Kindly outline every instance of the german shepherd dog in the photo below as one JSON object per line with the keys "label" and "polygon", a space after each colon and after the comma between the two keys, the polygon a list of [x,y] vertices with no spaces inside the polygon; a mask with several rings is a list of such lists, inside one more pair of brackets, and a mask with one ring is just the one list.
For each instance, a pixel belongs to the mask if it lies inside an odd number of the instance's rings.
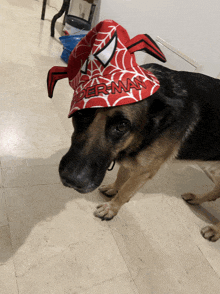
{"label": "german shepherd dog", "polygon": [[[152,72],[160,82],[160,88],[155,94],[139,102],[128,105],[106,108],[93,108],[81,110],[74,113],[72,118],[74,129],[71,147],[60,163],[59,172],[63,184],[81,193],[88,193],[100,186],[107,170],[112,162],[116,161],[120,166],[116,180],[113,184],[100,187],[100,191],[107,196],[112,198],[109,202],[99,205],[94,214],[103,220],[110,220],[116,215],[123,204],[129,201],[142,185],[154,176],[164,162],[171,158],[181,160],[191,160],[196,161],[216,185],[211,192],[201,195],[195,195],[191,193],[183,194],[182,198],[190,204],[200,204],[206,201],[214,201],[220,196],[220,81],[202,74],[171,70],[156,64],[148,64],[141,67]],[[220,236],[220,221],[217,225],[204,227],[201,231],[203,237],[211,241],[216,241]]]}

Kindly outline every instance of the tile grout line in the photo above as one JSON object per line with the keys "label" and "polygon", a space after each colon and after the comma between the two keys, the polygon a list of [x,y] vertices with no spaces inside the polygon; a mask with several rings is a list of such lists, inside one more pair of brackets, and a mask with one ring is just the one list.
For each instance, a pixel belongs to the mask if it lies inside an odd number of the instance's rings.
{"label": "tile grout line", "polygon": [[11,249],[12,257],[11,255],[14,271],[14,276],[16,281],[17,291],[18,294],[20,293],[18,283],[17,277],[16,268],[14,261],[14,250],[12,241],[12,237],[10,223],[8,213],[8,207],[6,201],[5,195],[4,194],[4,190],[5,190],[3,187],[3,192],[4,202],[6,210],[6,214],[7,222],[8,224],[3,227],[8,227],[9,229],[10,241]]}
{"label": "tile grout line", "polygon": [[60,184],[62,183],[49,183],[45,184],[40,184],[30,185],[16,186],[10,187],[2,186],[3,189],[20,189],[30,187],[45,186],[56,185],[60,185],[61,187],[64,186]]}
{"label": "tile grout line", "polygon": [[[123,259],[127,269],[129,273],[130,277],[134,284],[138,293],[140,293],[138,289],[138,287],[132,276],[131,272],[123,255],[121,252],[120,247],[119,247],[116,239],[115,238],[114,233],[113,235],[112,230],[109,224],[108,223],[109,230],[110,228],[111,235],[112,235],[115,242],[122,258]],[[142,231],[141,232],[142,234]]]}
{"label": "tile grout line", "polygon": [[195,243],[195,244],[198,249],[202,254],[207,262],[209,267],[214,271],[217,276],[220,282],[220,276],[219,275],[209,261],[206,257],[205,255],[197,243]]}
{"label": "tile grout line", "polygon": [[[218,273],[217,273],[215,269],[211,264],[205,255],[202,249],[201,249],[199,244],[194,240],[193,235],[186,225],[183,224],[184,227],[187,231],[190,237],[190,238],[193,242],[196,247],[202,255],[207,263],[207,264],[214,272],[218,278],[220,282],[220,277]],[[181,220],[178,213],[175,212],[175,210],[173,210],[170,204],[171,203],[168,203],[170,206],[173,212],[179,220],[180,222]],[[198,228],[199,231],[199,226],[196,225]],[[203,238],[202,235],[201,238]]]}
{"label": "tile grout line", "polygon": [[[86,292],[90,289],[95,288],[97,286],[104,284],[106,282],[111,281],[118,277],[122,276],[125,274],[121,274],[119,275],[118,275],[109,279],[107,279],[100,283],[96,283],[91,287],[87,289],[82,291],[83,292],[76,293],[78,294],[82,294]],[[139,294],[139,292],[137,293]],[[132,280],[133,282],[133,279]]]}

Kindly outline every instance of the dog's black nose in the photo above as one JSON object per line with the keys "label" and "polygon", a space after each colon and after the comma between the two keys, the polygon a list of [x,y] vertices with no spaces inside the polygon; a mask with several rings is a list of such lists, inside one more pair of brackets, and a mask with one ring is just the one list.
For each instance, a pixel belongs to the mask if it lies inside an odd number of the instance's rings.
{"label": "dog's black nose", "polygon": [[82,189],[82,186],[74,184],[76,183],[74,182],[68,178],[66,178],[61,175],[61,180],[64,185],[65,186],[76,189]]}
{"label": "dog's black nose", "polygon": [[77,191],[81,193],[87,193],[92,191],[96,188],[95,184],[90,181],[88,176],[85,175],[85,172],[77,173],[76,173],[72,171],[71,172],[66,169],[62,170],[60,168],[59,174],[60,172],[60,177],[63,184],[64,185],[68,187],[73,188]]}
{"label": "dog's black nose", "polygon": [[86,183],[78,178],[77,177],[76,175],[75,178],[72,174],[65,171],[61,172],[60,173],[60,177],[62,181],[65,186],[71,187],[75,189],[83,189],[86,185]]}
{"label": "dog's black nose", "polygon": [[65,156],[61,159],[59,167],[59,172],[62,183],[66,186],[73,188],[77,191],[81,193],[86,193],[91,192],[97,188],[98,188],[102,181],[104,177],[108,166],[109,166],[110,162],[108,162],[104,165],[102,160],[100,158],[90,159],[91,155],[82,157],[79,150],[77,154],[71,149]]}

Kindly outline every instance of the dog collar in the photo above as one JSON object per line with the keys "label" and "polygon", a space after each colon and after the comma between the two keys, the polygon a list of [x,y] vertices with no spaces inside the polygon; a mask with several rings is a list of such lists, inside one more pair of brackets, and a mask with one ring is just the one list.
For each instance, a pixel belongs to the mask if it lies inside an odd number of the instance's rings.
{"label": "dog collar", "polygon": [[142,100],[152,95],[159,89],[160,85],[158,80],[151,72],[140,67],[136,62],[134,52],[139,51],[144,51],[155,57],[161,61],[166,63],[166,58],[155,42],[147,35],[138,35],[131,39],[124,28],[112,20],[105,20],[96,25],[78,44],[71,53],[69,58],[67,67],[60,67],[56,66],[52,67],[48,73],[47,84],[49,97],[52,98],[55,84],[60,79],[68,77],[70,86],[74,89],[74,93],[68,117],[71,117],[75,111],[87,108],[100,107],[110,107],[134,103]]}

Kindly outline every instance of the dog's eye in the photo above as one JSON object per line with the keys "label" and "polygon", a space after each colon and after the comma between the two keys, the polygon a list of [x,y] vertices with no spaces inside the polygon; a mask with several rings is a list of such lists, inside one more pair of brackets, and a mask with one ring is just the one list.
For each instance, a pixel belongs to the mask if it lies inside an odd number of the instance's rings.
{"label": "dog's eye", "polygon": [[125,116],[120,113],[116,113],[114,116],[110,117],[107,118],[106,127],[106,137],[110,139],[111,141],[116,142],[122,138],[124,136],[129,133],[132,129],[131,123]]}
{"label": "dog's eye", "polygon": [[129,126],[128,122],[124,121],[122,122],[120,122],[116,127],[117,132],[122,133],[124,133],[128,130]]}

